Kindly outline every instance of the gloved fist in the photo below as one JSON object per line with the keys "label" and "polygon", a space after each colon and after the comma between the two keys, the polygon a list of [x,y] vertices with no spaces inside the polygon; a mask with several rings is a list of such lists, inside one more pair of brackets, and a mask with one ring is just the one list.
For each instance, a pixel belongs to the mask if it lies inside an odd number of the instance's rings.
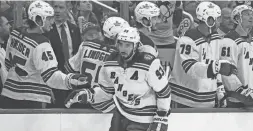
{"label": "gloved fist", "polygon": [[230,61],[224,60],[217,60],[219,61],[214,61],[212,64],[212,68],[213,74],[221,73],[220,74],[222,75],[229,76],[233,74],[237,74],[237,70],[236,66],[229,62]]}
{"label": "gloved fist", "polygon": [[156,116],[155,114],[153,123],[151,123],[147,131],[167,131],[168,125],[168,117],[170,113],[170,110],[169,112],[165,111],[157,111]]}
{"label": "gloved fist", "polygon": [[69,73],[65,79],[66,84],[67,88],[72,89],[76,89],[89,88],[91,87],[90,83],[87,81],[88,77],[86,75],[73,73]]}
{"label": "gloved fist", "polygon": [[93,97],[94,91],[91,87],[90,89],[81,89],[72,91],[68,96],[64,102],[65,106],[65,107],[70,108],[72,104],[77,103],[84,103],[82,104],[89,103],[93,103]]}

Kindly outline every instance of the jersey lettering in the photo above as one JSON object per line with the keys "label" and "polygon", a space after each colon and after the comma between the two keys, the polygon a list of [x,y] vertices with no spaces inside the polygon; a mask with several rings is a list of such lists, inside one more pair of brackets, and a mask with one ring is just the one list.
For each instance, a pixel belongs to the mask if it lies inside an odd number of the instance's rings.
{"label": "jersey lettering", "polygon": [[209,64],[215,60],[206,59],[206,64]]}
{"label": "jersey lettering", "polygon": [[15,49],[20,52],[20,53],[28,58],[30,53],[30,49],[28,48],[22,43],[17,40],[12,38],[11,41],[10,47],[11,47]]}
{"label": "jersey lettering", "polygon": [[249,59],[249,52],[247,51],[245,55],[245,59]]}
{"label": "jersey lettering", "polygon": [[117,77],[114,82],[114,84],[118,84],[118,79],[120,78]]}
{"label": "jersey lettering", "polygon": [[87,50],[89,49],[85,50],[85,52],[83,56],[83,58],[90,58],[96,60],[104,61],[108,58],[106,57],[109,57],[109,55],[102,51],[94,50]]}
{"label": "jersey lettering", "polygon": [[138,80],[138,71],[133,72],[135,73],[129,78],[132,80]]}
{"label": "jersey lettering", "polygon": [[124,97],[126,97],[128,93],[125,89],[123,92],[122,92]]}
{"label": "jersey lettering", "polygon": [[111,72],[111,76],[110,77],[111,79],[115,79],[116,72]]}
{"label": "jersey lettering", "polygon": [[10,47],[14,48],[15,49],[28,58],[30,53],[30,49],[28,48],[23,44],[17,40],[15,39],[11,39],[11,42]]}
{"label": "jersey lettering", "polygon": [[203,54],[202,52],[203,60],[207,59],[206,58],[206,55],[205,48],[203,48]]}
{"label": "jersey lettering", "polygon": [[118,84],[118,88],[117,91],[122,91],[123,84]]}

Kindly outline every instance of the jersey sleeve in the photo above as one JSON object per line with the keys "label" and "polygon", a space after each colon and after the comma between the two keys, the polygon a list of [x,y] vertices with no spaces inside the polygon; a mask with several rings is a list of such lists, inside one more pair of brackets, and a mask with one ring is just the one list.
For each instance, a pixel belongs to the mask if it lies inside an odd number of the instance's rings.
{"label": "jersey sleeve", "polygon": [[[183,36],[178,41],[176,49],[176,53],[179,54],[179,57],[181,65],[186,74],[190,75],[191,77],[199,79],[208,78],[208,76],[213,76],[213,73],[212,75],[208,75],[207,71],[208,67],[208,64],[202,63],[204,62],[199,62],[200,57],[199,59],[200,54],[199,50],[195,43],[191,38]],[[180,66],[179,64],[178,66]]]}
{"label": "jersey sleeve", "polygon": [[83,42],[79,47],[79,49],[77,53],[78,54],[76,54],[72,57],[65,63],[64,67],[67,73],[72,73],[77,72],[75,73],[80,73],[81,63],[82,55],[85,49],[84,45],[83,47]]}
{"label": "jersey sleeve", "polygon": [[168,79],[168,75],[167,74],[164,70],[160,63],[160,60],[158,59],[156,59],[151,63],[147,78],[147,81],[148,83],[155,92],[156,94],[157,100],[157,104],[158,110],[164,111],[168,111],[170,110],[171,96],[171,89],[169,85]]}
{"label": "jersey sleeve", "polygon": [[95,93],[94,94],[94,103],[91,104],[94,108],[103,112],[108,112],[112,110],[115,107],[113,99],[113,96],[115,92],[114,87],[114,85],[109,77],[105,67],[102,67],[99,73],[99,79],[98,81],[99,87],[94,88]]}
{"label": "jersey sleeve", "polygon": [[46,42],[42,43],[36,47],[33,53],[33,62],[37,70],[40,71],[42,79],[49,87],[59,89],[68,90],[65,83],[66,74],[65,74],[58,70],[57,66],[58,64],[56,57],[50,43]]}
{"label": "jersey sleeve", "polygon": [[[223,60],[227,60],[231,62],[233,64],[237,66],[238,64],[238,59],[242,49],[240,49],[241,47],[236,44],[235,41],[229,38],[224,38],[222,41],[222,43],[220,55],[220,59]],[[242,86],[242,84],[238,77],[234,74],[233,74],[229,76],[223,76],[222,74],[222,82],[226,89],[230,91],[234,91],[241,86]]]}

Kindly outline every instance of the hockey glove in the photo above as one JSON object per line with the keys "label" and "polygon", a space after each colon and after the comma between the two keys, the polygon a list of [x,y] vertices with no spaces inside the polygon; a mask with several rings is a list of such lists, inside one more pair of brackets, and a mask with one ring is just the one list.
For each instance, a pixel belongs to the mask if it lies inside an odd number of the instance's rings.
{"label": "hockey glove", "polygon": [[90,83],[87,81],[88,77],[82,74],[69,73],[66,78],[65,81],[68,89],[69,87],[70,91],[72,89],[76,89],[89,88],[91,87]]}
{"label": "hockey glove", "polygon": [[153,123],[151,123],[147,131],[167,131],[168,125],[168,117],[170,113],[170,110],[169,112],[165,111],[157,111],[157,112],[153,119]]}
{"label": "hockey glove", "polygon": [[94,91],[91,87],[90,89],[81,89],[72,91],[68,96],[64,103],[65,105],[65,107],[70,108],[72,104],[76,103],[80,103],[84,104],[89,103],[93,103],[93,97]]}
{"label": "hockey glove", "polygon": [[229,76],[232,74],[237,74],[237,70],[236,66],[230,63],[229,61],[225,60],[217,60],[219,61],[215,61],[210,64],[208,68],[208,72],[210,71],[215,75],[219,73],[222,75]]}
{"label": "hockey glove", "polygon": [[227,105],[226,97],[227,99],[226,94],[224,87],[224,85],[220,84],[222,85],[218,86],[217,93],[217,107],[220,108],[225,108]]}
{"label": "hockey glove", "polygon": [[236,91],[228,91],[227,94],[228,97],[234,98],[238,100],[243,103],[246,107],[252,107],[253,105],[253,96],[252,92],[253,93],[252,89],[247,86],[243,86],[239,87]]}

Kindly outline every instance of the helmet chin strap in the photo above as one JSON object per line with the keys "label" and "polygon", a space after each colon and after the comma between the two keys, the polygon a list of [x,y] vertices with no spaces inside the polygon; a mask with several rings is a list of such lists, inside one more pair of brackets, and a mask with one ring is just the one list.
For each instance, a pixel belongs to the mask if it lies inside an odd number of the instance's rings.
{"label": "helmet chin strap", "polygon": [[251,30],[252,30],[252,27],[249,31],[249,32],[245,31],[245,30],[242,26],[242,19],[240,17],[240,22],[238,22],[238,24],[242,30],[242,31],[248,35]]}
{"label": "helmet chin strap", "polygon": [[[151,24],[148,26],[143,23],[143,22],[142,20],[141,24],[148,29],[149,32],[151,32],[151,30],[152,24]],[[151,20],[148,21],[151,23]]]}

